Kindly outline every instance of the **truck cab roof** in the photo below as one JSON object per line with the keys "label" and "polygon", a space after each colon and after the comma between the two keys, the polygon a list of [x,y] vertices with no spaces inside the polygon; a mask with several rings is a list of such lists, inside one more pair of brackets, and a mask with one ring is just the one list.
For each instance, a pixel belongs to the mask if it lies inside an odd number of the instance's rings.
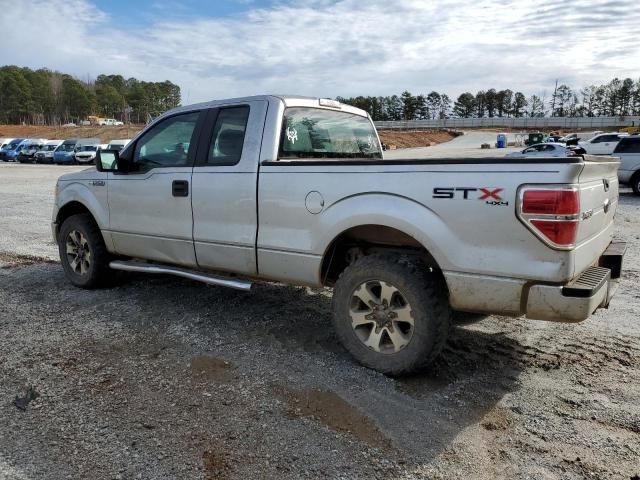
{"label": "truck cab roof", "polygon": [[196,104],[189,105],[178,107],[167,112],[158,118],[163,118],[179,112],[196,110],[203,108],[211,108],[234,104],[240,104],[244,102],[256,101],[279,102],[283,103],[285,107],[299,107],[322,108],[330,110],[338,110],[365,117],[369,116],[367,112],[361,109],[331,99],[296,95],[257,95],[255,96],[240,97],[228,99],[213,100]]}

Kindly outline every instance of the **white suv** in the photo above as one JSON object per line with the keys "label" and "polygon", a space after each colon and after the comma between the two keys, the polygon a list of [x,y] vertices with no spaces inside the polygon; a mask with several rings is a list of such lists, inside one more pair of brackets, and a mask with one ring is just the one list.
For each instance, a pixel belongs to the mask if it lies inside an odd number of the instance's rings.
{"label": "white suv", "polygon": [[585,150],[585,153],[595,155],[611,155],[614,151],[621,138],[629,134],[623,133],[602,133],[586,141],[579,141],[578,146]]}
{"label": "white suv", "polygon": [[628,184],[632,187],[633,191],[636,195],[640,195],[640,135],[627,136],[622,138],[615,149],[613,155],[620,158],[621,162],[618,172],[619,179],[621,183]]}

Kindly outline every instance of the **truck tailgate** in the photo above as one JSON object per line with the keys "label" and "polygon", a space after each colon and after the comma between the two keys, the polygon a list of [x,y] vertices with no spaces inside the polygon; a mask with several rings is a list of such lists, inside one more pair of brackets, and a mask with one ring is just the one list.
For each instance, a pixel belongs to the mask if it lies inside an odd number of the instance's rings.
{"label": "truck tailgate", "polygon": [[577,233],[575,257],[575,268],[574,275],[577,275],[596,261],[611,241],[614,217],[618,203],[618,192],[619,188],[617,172],[620,163],[617,158],[585,155],[584,167],[579,176],[580,202],[580,213],[581,219]]}

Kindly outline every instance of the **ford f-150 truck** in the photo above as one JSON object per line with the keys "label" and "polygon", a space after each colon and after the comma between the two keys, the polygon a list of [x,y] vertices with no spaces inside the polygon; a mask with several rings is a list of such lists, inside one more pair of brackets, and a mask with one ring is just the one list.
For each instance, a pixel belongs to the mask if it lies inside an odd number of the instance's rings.
{"label": "ford f-150 truck", "polygon": [[171,110],[151,123],[121,151],[100,150],[94,168],[62,176],[57,183],[52,229],[66,276],[76,287],[93,288],[109,282],[114,270],[172,274],[217,285],[249,290],[255,281],[264,280],[316,287],[333,286],[332,317],[340,341],[363,364],[393,376],[418,369],[431,362],[443,346],[453,310],[568,322],[582,321],[610,301],[620,276],[625,244],[612,241],[613,221],[618,201],[617,160],[610,157],[575,156],[564,158],[463,158],[384,160],[377,132],[366,112],[331,100],[289,96],[259,96],[198,104]]}

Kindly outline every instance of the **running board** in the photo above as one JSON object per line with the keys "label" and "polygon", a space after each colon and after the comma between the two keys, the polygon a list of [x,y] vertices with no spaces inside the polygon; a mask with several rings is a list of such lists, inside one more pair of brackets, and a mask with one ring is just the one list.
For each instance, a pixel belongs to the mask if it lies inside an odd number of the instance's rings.
{"label": "running board", "polygon": [[116,260],[109,263],[111,269],[133,272],[138,272],[156,274],[166,274],[173,275],[205,283],[211,285],[223,286],[245,291],[249,291],[253,285],[250,281],[239,280],[206,274],[198,271],[158,264],[147,263],[132,261],[124,261]]}

